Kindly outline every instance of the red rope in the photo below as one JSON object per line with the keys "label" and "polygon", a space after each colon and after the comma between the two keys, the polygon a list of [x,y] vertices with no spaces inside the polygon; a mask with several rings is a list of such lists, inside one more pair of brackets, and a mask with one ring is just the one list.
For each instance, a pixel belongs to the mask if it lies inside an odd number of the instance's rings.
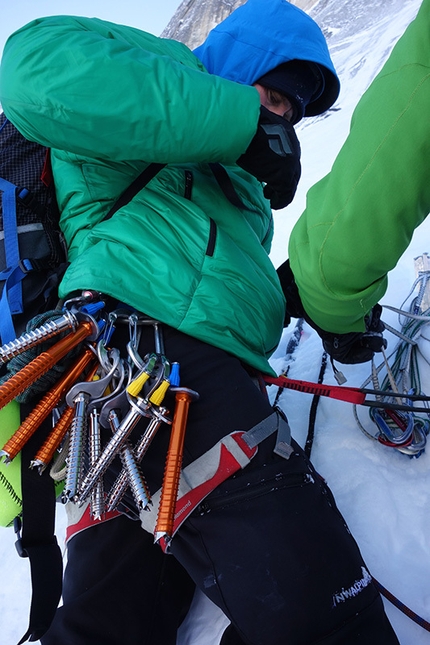
{"label": "red rope", "polygon": [[408,617],[419,625],[426,630],[430,632],[430,622],[429,622],[421,617],[413,611],[398,599],[374,578],[372,577],[374,583],[379,592],[388,600]]}

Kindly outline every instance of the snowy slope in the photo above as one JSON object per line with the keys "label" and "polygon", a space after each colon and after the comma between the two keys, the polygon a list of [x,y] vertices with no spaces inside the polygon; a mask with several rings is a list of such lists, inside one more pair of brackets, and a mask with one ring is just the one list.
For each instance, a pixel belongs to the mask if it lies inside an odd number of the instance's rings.
{"label": "snowy slope", "polygon": [[[370,571],[382,584],[424,618],[430,620],[430,515],[429,511],[430,481],[430,448],[418,459],[412,459],[369,440],[358,429],[350,404],[322,399],[318,409],[315,442],[311,456],[317,468],[330,484],[339,506],[359,544]],[[276,267],[285,259],[289,232],[303,209],[307,189],[328,171],[347,134],[352,111],[359,98],[383,63],[392,47],[418,9],[421,0],[354,0],[321,0],[311,11],[329,37],[329,45],[343,84],[341,95],[335,107],[325,116],[306,121],[297,128],[303,151],[303,177],[294,204],[275,216],[276,230],[272,258]],[[15,644],[27,627],[29,592],[28,562],[18,558],[13,547],[14,536],[10,529],[1,529],[0,534],[0,572],[3,583],[0,588],[0,606],[1,644]],[[226,623],[225,618],[203,597],[197,596],[193,610],[181,630],[177,645],[216,645]],[[399,307],[415,279],[413,258],[430,249],[430,217],[417,231],[409,248],[390,275],[389,288],[383,302]],[[307,326],[288,376],[313,381],[317,380],[322,351],[320,341]],[[309,395],[288,391],[283,394],[280,401],[287,413],[295,438],[303,445],[305,440],[311,399]],[[402,645],[430,645],[430,634],[387,603],[387,611]],[[341,367],[351,386],[359,386],[369,376],[369,365]],[[283,370],[285,346],[292,331],[292,325],[285,333],[272,361],[277,371]],[[430,366],[422,362],[422,388],[430,395]],[[421,341],[423,351],[430,355],[430,329]],[[385,309],[383,318],[393,326],[398,326],[395,315]],[[63,531],[64,519],[60,509],[58,530],[60,539]],[[330,366],[326,373],[325,382],[335,383]],[[366,410],[358,412],[364,423],[368,423]],[[389,345],[396,343],[388,333]]]}

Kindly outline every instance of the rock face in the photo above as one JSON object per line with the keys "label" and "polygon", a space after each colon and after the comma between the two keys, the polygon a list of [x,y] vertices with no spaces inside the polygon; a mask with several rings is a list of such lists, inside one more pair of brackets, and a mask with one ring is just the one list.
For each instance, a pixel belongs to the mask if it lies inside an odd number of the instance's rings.
{"label": "rock face", "polygon": [[[182,42],[192,49],[196,47],[202,43],[206,37],[207,33],[230,14],[235,9],[241,5],[244,4],[245,0],[183,0],[174,15],[161,35],[166,38],[171,38]],[[291,2],[306,11],[309,11],[318,0],[295,0]]]}
{"label": "rock face", "polygon": [[[372,0],[371,7],[368,0],[290,0],[292,4],[296,5],[311,15],[321,28],[332,49],[339,40],[344,41],[368,27],[370,10],[373,23],[386,19],[404,9],[405,5],[411,4],[416,0]],[[203,42],[208,32],[231,13],[235,9],[247,0],[183,0],[162,34],[163,37],[170,38],[181,41],[193,49]]]}

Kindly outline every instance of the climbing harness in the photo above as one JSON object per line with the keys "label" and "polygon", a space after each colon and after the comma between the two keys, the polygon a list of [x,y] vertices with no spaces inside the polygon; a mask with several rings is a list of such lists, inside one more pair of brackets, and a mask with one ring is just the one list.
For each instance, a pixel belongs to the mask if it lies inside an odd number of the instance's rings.
{"label": "climbing harness", "polygon": [[[153,501],[141,468],[141,462],[158,430],[163,424],[171,427],[163,484],[157,495],[157,518],[152,511],[150,525],[156,542],[163,543],[165,549],[180,524],[175,519],[184,494],[182,458],[188,409],[199,393],[180,385],[178,364],[169,362],[165,355],[161,323],[122,305],[109,311],[102,294],[89,290],[65,301],[62,309],[41,325],[0,348],[0,361],[8,362],[9,375],[0,386],[0,408],[19,396],[24,396],[37,380],[48,373],[53,366],[68,360],[66,367],[53,385],[0,450],[0,456],[7,464],[17,456],[42,423],[55,411],[56,420],[51,431],[30,462],[30,466],[41,473],[50,466],[53,479],[63,481],[62,500],[82,507],[89,503],[91,517],[97,520],[119,508],[126,492],[130,487],[138,513],[153,507]],[[198,460],[198,466],[191,464],[188,471],[199,473],[187,478],[187,493],[200,486],[199,494],[193,493],[194,502],[186,505],[191,509],[218,484],[238,468],[244,466],[255,453],[257,444],[273,432],[278,431],[275,452],[286,458],[290,456],[290,435],[287,421],[277,411],[242,438],[242,433],[233,433],[214,449],[221,452],[215,460],[210,450]],[[138,351],[141,327],[145,325],[153,327],[155,351],[141,358]],[[117,325],[128,325],[129,337],[124,357],[114,345],[114,333]],[[105,490],[104,476],[117,455],[121,459],[122,469],[110,490]],[[130,438],[134,429],[142,418],[147,419],[147,426],[135,445],[131,445]],[[163,404],[168,390],[176,397],[173,416]],[[110,429],[110,438],[102,443],[102,433]],[[43,351],[33,359],[33,352],[43,345]],[[13,365],[18,358],[20,366],[14,374]],[[244,452],[246,459],[238,458],[237,450]],[[181,522],[190,514],[181,511]],[[31,359],[26,363],[25,358],[28,353]],[[189,486],[194,476],[195,485]],[[73,360],[68,356],[73,350]]]}
{"label": "climbing harness", "polygon": [[[257,453],[258,444],[276,432],[276,439],[274,452],[285,459],[289,459],[293,451],[291,444],[291,435],[288,423],[281,410],[275,408],[274,412],[248,431],[236,431],[224,437],[211,448],[181,471],[178,487],[178,493],[173,516],[173,523],[170,528],[172,537],[183,523],[211,491],[239,470],[244,468]],[[155,523],[156,513],[151,512],[141,514],[142,525],[148,532],[157,534]],[[156,511],[163,493],[163,488],[154,494],[152,499]],[[158,542],[165,553],[169,548],[169,541],[164,535]],[[157,521],[158,524],[161,514],[159,510]]]}
{"label": "climbing harness", "polygon": [[[161,323],[124,305],[114,304],[98,292],[88,290],[66,300],[61,310],[44,314],[43,323],[0,348],[0,363],[6,364],[7,373],[0,384],[0,409],[18,397],[31,401],[35,392],[46,392],[0,449],[0,458],[9,463],[22,453],[32,472],[50,475],[54,481],[62,481],[62,500],[76,508],[81,515],[78,531],[98,521],[109,519],[129,508],[123,502],[126,491],[130,490],[143,527],[153,533],[155,541],[168,553],[172,538],[185,519],[214,488],[241,468],[245,467],[256,453],[258,444],[277,431],[275,452],[287,460],[292,452],[289,425],[279,410],[247,432],[234,432],[182,470],[182,458],[189,405],[198,398],[198,393],[181,385],[178,364],[170,362],[165,355]],[[37,513],[32,504],[28,505],[21,533],[20,517],[15,523],[17,550],[22,557],[29,557],[32,570],[43,573],[34,575],[29,629],[20,641],[39,639],[50,625],[61,594],[61,553],[52,532],[53,512],[43,501],[47,523],[37,522]],[[146,482],[141,463],[156,434],[163,425],[172,428],[161,489],[152,495]],[[141,357],[139,351],[142,326],[153,327],[155,351]],[[115,331],[118,325],[128,325],[128,342],[121,352],[115,346]],[[120,459],[121,469],[113,485],[107,488],[105,475],[116,457]],[[133,445],[132,432],[142,419],[147,419],[146,427]],[[44,570],[50,570],[50,595],[45,597],[41,590],[46,580]],[[174,409],[172,415],[165,404],[167,392],[174,394]],[[33,441],[43,427],[41,444],[29,455]],[[35,478],[25,486],[31,497]],[[36,479],[49,491],[45,476]],[[42,555],[38,545],[39,534],[43,534]],[[51,415],[55,420],[51,428],[45,424]],[[43,377],[43,386],[38,390],[37,385]]]}

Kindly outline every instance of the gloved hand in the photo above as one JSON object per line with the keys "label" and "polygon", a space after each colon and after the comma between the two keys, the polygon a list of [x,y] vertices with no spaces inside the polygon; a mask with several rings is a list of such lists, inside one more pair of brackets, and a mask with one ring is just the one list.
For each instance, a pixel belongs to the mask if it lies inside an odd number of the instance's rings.
{"label": "gloved hand", "polygon": [[292,125],[282,117],[271,112],[261,105],[260,116],[257,131],[246,151],[237,161],[238,165],[265,184],[264,191],[265,197],[270,200],[271,206],[274,210],[286,207],[293,200],[301,174],[300,156],[301,154],[300,145]]}
{"label": "gloved hand", "polygon": [[380,352],[387,347],[387,342],[382,333],[385,327],[381,319],[382,307],[377,303],[365,318],[366,332],[353,332],[342,334],[337,334],[323,330],[310,319],[303,307],[293,273],[292,273],[288,260],[277,269],[278,276],[286,299],[286,313],[285,324],[289,323],[290,317],[299,318],[304,318],[308,324],[316,330],[322,340],[324,348],[331,358],[343,364],[355,364],[370,361],[376,352]]}
{"label": "gloved hand", "polygon": [[373,357],[375,353],[380,352],[387,347],[387,342],[382,333],[386,327],[380,319],[382,311],[382,307],[377,303],[364,318],[366,328],[366,332],[353,332],[342,334],[329,333],[322,330],[316,329],[322,340],[324,348],[333,360],[346,364],[355,364],[370,361]]}

